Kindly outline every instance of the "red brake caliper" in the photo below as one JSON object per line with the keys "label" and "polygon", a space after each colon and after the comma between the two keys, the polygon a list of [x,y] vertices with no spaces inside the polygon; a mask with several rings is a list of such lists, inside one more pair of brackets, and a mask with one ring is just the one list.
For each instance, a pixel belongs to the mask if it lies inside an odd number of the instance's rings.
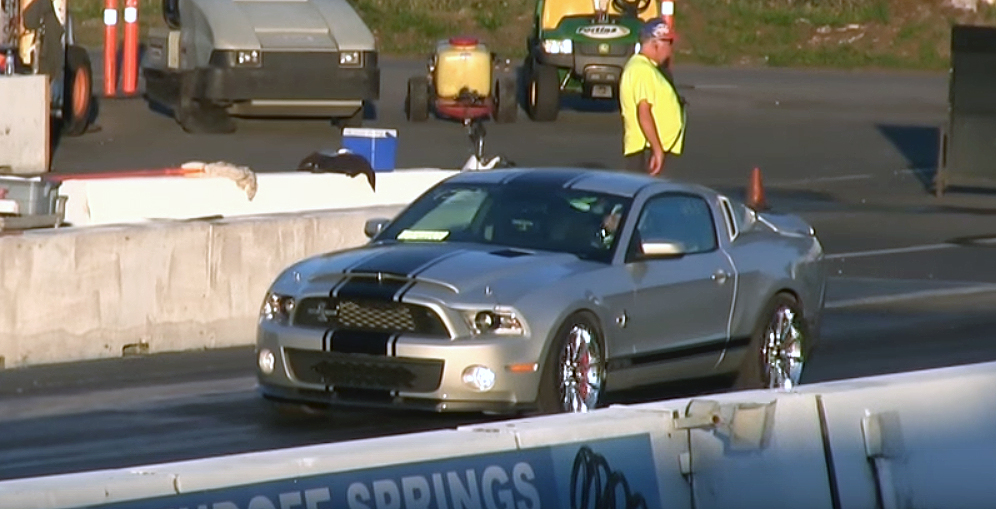
{"label": "red brake caliper", "polygon": [[588,372],[590,364],[590,355],[587,347],[583,347],[584,350],[579,361],[579,368],[580,372],[579,374],[580,390],[579,388],[580,395],[583,400],[587,400],[589,389]]}

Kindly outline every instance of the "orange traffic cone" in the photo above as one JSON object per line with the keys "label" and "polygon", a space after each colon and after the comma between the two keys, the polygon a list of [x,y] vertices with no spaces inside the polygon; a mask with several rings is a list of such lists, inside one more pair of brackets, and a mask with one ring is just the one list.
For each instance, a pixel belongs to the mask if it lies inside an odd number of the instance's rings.
{"label": "orange traffic cone", "polygon": [[761,173],[759,167],[754,167],[752,171],[750,180],[746,195],[746,203],[750,208],[759,211],[768,209],[763,187]]}

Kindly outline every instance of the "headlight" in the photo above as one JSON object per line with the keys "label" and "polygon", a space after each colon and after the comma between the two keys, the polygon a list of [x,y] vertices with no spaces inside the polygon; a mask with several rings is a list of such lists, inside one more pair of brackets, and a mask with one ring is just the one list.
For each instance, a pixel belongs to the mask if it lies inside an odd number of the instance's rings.
{"label": "headlight", "polygon": [[568,39],[562,40],[543,40],[543,48],[546,53],[557,54],[569,54],[573,52],[573,46],[572,41]]}
{"label": "headlight", "polygon": [[362,65],[362,59],[361,52],[357,51],[344,51],[339,54],[339,65],[345,67],[358,67]]}
{"label": "headlight", "polygon": [[266,297],[262,306],[260,314],[261,319],[267,321],[273,321],[279,323],[287,323],[296,303],[292,297],[273,293],[269,293]]}
{"label": "headlight", "polygon": [[525,329],[522,320],[513,310],[481,310],[479,311],[469,311],[465,312],[465,318],[470,327],[476,335],[485,334],[508,335],[524,335]]}
{"label": "headlight", "polygon": [[234,61],[232,62],[233,66],[240,67],[260,67],[262,55],[260,50],[240,50],[235,52],[234,53]]}

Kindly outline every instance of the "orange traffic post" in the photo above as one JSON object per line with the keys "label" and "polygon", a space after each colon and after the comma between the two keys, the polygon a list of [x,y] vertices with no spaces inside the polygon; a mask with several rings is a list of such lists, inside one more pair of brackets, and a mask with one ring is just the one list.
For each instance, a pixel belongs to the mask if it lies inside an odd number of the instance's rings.
{"label": "orange traffic post", "polygon": [[138,75],[138,41],[139,37],[138,16],[138,0],[125,0],[124,19],[125,23],[124,32],[124,41],[122,71],[122,92],[126,95],[134,95],[137,89]]}
{"label": "orange traffic post", "polygon": [[762,211],[768,209],[763,186],[761,172],[758,167],[754,167],[752,171],[746,195],[747,201],[747,206],[757,211]]}
{"label": "orange traffic post", "polygon": [[105,28],[104,47],[104,94],[107,98],[116,95],[117,85],[117,0],[105,0],[104,19]]}
{"label": "orange traffic post", "polygon": [[[660,13],[661,17],[668,29],[668,33],[673,37],[672,44],[677,43],[677,35],[675,31],[674,16],[674,10],[675,8],[673,0],[663,0],[660,5]],[[665,65],[670,70],[673,66],[674,52],[672,52]]]}

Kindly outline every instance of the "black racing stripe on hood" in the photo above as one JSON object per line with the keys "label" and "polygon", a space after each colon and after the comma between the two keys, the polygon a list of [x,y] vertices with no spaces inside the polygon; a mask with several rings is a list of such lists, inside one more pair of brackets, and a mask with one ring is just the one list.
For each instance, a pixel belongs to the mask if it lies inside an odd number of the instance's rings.
{"label": "black racing stripe on hood", "polygon": [[329,350],[333,352],[353,354],[363,354],[385,356],[389,354],[389,350],[388,346],[393,336],[392,333],[373,332],[346,330],[334,330],[329,339]]}
{"label": "black racing stripe on hood", "polygon": [[329,296],[333,298],[360,300],[389,301],[394,300],[406,286],[408,282],[394,279],[384,280],[379,280],[373,277],[352,277],[342,284],[332,289]]}
{"label": "black racing stripe on hood", "polygon": [[440,244],[441,245],[422,245],[408,249],[402,246],[394,249],[388,249],[379,255],[362,261],[348,270],[349,273],[382,273],[408,277],[414,276],[416,271],[437,259],[453,252],[452,246]]}

